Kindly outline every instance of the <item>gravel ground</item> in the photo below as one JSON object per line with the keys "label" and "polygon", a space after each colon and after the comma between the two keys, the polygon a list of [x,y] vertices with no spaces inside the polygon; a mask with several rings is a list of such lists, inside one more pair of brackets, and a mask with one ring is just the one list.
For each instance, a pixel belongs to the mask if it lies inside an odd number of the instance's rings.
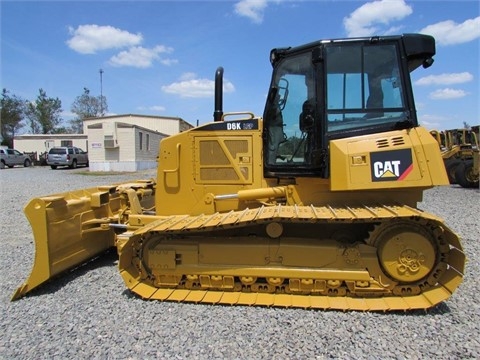
{"label": "gravel ground", "polygon": [[480,195],[478,189],[465,189],[455,186],[435,188],[425,192],[423,201],[419,207],[441,217],[462,238],[464,249],[469,259],[463,283],[449,300],[428,311],[385,313],[349,312],[233,306],[217,306],[145,301],[137,298],[127,291],[116,267],[116,254],[112,253],[62,277],[56,279],[19,301],[10,302],[11,294],[30,274],[34,249],[32,234],[22,209],[31,197],[135,179],[155,177],[155,171],[146,171],[139,174],[104,175],[98,176],[86,175],[84,169],[51,171],[48,167],[4,169],[0,171],[2,240],[3,246],[0,255],[0,269],[2,276],[0,296],[1,311],[0,326],[0,359],[157,359],[209,359],[216,358],[239,359],[325,359],[329,358],[352,359],[471,359],[480,358],[480,283],[476,277],[480,272],[480,251],[479,226]]}

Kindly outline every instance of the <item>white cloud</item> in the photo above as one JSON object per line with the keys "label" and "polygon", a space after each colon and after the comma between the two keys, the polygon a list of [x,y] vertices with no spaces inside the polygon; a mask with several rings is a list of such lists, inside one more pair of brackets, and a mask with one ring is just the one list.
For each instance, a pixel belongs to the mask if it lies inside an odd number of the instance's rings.
{"label": "white cloud", "polygon": [[170,66],[178,63],[178,60],[176,59],[159,59],[160,63],[166,66]]}
{"label": "white cloud", "polygon": [[163,112],[167,109],[164,106],[156,105],[152,106],[147,106],[149,107],[143,106],[137,107],[137,109],[143,111],[148,110],[158,112]]}
{"label": "white cloud", "polygon": [[396,35],[400,33],[401,33],[401,28],[402,30],[403,26],[393,26],[387,29],[383,32],[383,35]]}
{"label": "white cloud", "polygon": [[150,49],[142,47],[133,47],[127,50],[123,51],[116,55],[110,58],[109,63],[113,66],[119,67],[124,66],[130,66],[140,68],[147,68],[152,66],[153,61],[158,60],[165,65],[169,65],[176,62],[176,60],[162,60],[159,54],[167,53],[171,53],[174,49],[160,45]]}
{"label": "white cloud", "polygon": [[464,97],[468,94],[464,90],[458,89],[444,88],[446,89],[439,89],[429,94],[429,97],[434,100],[444,100],[460,98]]}
{"label": "white cloud", "polygon": [[198,76],[195,73],[191,72],[186,72],[188,73],[184,73],[180,76],[180,80],[182,81],[186,81],[193,80]]}
{"label": "white cloud", "polygon": [[440,123],[438,122],[431,122],[427,120],[422,117],[423,118],[419,119],[420,124],[424,127],[431,130],[433,129],[437,129],[439,127]]}
{"label": "white cloud", "polygon": [[153,106],[149,107],[149,110],[160,112],[162,112],[166,110],[167,109],[163,106],[162,106],[156,105],[158,106]]}
{"label": "white cloud", "polygon": [[100,50],[133,46],[140,44],[143,38],[141,33],[133,34],[128,32],[111,26],[87,25],[81,25],[76,29],[69,27],[69,32],[72,37],[67,41],[67,45],[73,50],[82,54],[93,54]]}
{"label": "white cloud", "polygon": [[[203,98],[209,97],[209,98],[213,97],[214,93],[215,84],[213,80],[207,79],[203,79],[199,78],[193,73],[186,73],[181,76],[178,82],[175,82],[169,85],[162,86],[161,90],[167,93],[178,95],[182,97]],[[233,84],[227,80],[224,80],[223,87],[224,93],[229,93],[234,91],[235,89]]]}
{"label": "white cloud", "polygon": [[442,21],[428,26],[419,31],[422,33],[434,36],[439,45],[451,45],[465,43],[480,38],[480,16],[473,19],[469,19],[459,24],[451,20]]}
{"label": "white cloud", "polygon": [[419,122],[425,127],[429,129],[435,129],[439,128],[442,123],[452,119],[451,118],[439,115],[433,114],[422,114],[424,115],[419,115]]}
{"label": "white cloud", "polygon": [[235,4],[234,8],[236,13],[241,16],[244,16],[250,19],[255,23],[262,23],[264,11],[267,6],[267,0],[241,0]]}
{"label": "white cloud", "polygon": [[393,27],[389,29],[387,27],[391,22],[400,20],[411,14],[413,11],[411,6],[407,5],[404,0],[380,0],[367,3],[361,6],[354,11],[347,17],[344,18],[343,23],[349,37],[355,37],[388,34],[398,31],[399,27]]}
{"label": "white cloud", "polygon": [[428,85],[449,85],[454,84],[465,83],[473,80],[473,75],[468,72],[463,72],[461,73],[446,73],[438,75],[431,75],[421,78],[415,82],[415,85],[423,86]]}

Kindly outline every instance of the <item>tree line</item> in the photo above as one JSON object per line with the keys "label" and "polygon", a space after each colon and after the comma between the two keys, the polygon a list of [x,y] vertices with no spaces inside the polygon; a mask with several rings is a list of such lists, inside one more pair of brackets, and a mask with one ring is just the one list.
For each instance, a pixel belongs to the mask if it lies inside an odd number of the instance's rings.
{"label": "tree line", "polygon": [[1,96],[1,107],[0,128],[2,139],[1,144],[13,147],[13,139],[23,129],[25,133],[34,134],[63,134],[67,133],[78,134],[83,134],[83,120],[87,118],[103,116],[108,112],[107,100],[105,96],[91,96],[88,88],[84,88],[83,94],[76,97],[70,108],[75,117],[68,122],[67,126],[63,125],[62,112],[62,105],[59,98],[48,97],[45,91],[40,88],[37,98],[33,101],[25,100],[11,93],[4,87]]}

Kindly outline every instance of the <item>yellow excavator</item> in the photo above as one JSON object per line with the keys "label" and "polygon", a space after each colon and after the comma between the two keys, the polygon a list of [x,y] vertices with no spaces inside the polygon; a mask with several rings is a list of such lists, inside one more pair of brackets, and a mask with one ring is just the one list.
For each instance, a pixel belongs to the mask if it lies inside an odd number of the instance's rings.
{"label": "yellow excavator", "polygon": [[270,56],[273,73],[262,118],[248,112],[223,113],[223,67],[216,70],[214,121],[164,139],[159,146],[157,180],[143,180],[79,190],[32,199],[24,209],[33,229],[36,251],[32,274],[13,296],[15,300],[54,276],[85,262],[115,246],[119,256],[119,271],[129,289],[143,299],[214,304],[250,305],[370,311],[426,309],[448,299],[462,281],[466,259],[458,237],[438,217],[416,208],[426,188],[449,184],[437,141],[417,123],[410,73],[421,66],[427,69],[433,62],[436,41],[430,36],[418,34],[325,40],[294,47],[272,49]]}

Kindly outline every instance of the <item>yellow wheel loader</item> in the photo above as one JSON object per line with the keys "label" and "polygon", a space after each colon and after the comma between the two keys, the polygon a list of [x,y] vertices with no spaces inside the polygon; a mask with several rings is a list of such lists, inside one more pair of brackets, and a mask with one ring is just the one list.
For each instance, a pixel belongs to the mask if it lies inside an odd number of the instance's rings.
{"label": "yellow wheel loader", "polygon": [[59,273],[80,264],[115,246],[119,256],[119,271],[127,287],[144,299],[213,304],[250,305],[372,311],[423,309],[431,307],[449,298],[462,281],[465,259],[459,239],[440,219],[416,207],[425,189],[449,183],[437,142],[417,121],[410,77],[410,73],[421,66],[427,69],[433,62],[435,43],[433,37],[417,34],[398,36],[324,40],[296,47],[272,49],[270,56],[273,72],[263,117],[248,113],[223,113],[223,67],[216,71],[214,121],[164,139],[159,148],[157,178],[75,191],[32,199],[24,210],[32,226],[36,245],[35,261],[31,275],[12,297],[17,299]]}

